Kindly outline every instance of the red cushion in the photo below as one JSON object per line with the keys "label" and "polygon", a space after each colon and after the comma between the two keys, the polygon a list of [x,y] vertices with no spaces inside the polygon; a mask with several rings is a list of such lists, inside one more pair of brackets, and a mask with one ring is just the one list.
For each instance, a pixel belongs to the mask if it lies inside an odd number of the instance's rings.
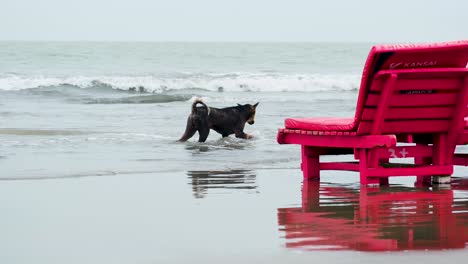
{"label": "red cushion", "polygon": [[354,118],[345,118],[323,117],[316,117],[314,118],[287,118],[285,121],[285,127],[288,129],[308,130],[315,131],[355,131],[355,122]]}

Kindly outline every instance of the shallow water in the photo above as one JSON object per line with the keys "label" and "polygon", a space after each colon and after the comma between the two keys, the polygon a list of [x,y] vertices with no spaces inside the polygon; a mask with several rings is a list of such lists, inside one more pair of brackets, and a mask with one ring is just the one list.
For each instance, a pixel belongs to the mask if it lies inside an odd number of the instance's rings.
{"label": "shallow water", "polygon": [[[297,165],[296,147],[290,146],[283,147],[276,143],[276,131],[282,124],[282,120],[289,115],[299,115],[301,107],[319,115],[344,115],[353,108],[355,92],[342,93],[342,98],[334,98],[334,94],[323,93],[300,98],[300,94],[290,93],[286,95],[280,93],[204,92],[208,105],[216,107],[235,105],[234,102],[249,103],[260,102],[255,124],[251,126],[247,125],[245,131],[253,135],[254,139],[249,141],[230,137],[223,139],[216,132],[212,131],[206,143],[199,144],[197,134],[187,143],[176,142],[183,133],[191,105],[190,101],[143,104],[93,104],[69,102],[66,98],[49,98],[42,95],[20,95],[13,91],[0,99],[3,104],[2,123],[0,144],[3,168],[0,179],[43,177],[72,177],[78,175],[100,174],[105,172],[122,173],[129,171],[147,172],[170,171],[229,169],[290,168]],[[330,112],[325,107],[328,104],[336,105]]]}

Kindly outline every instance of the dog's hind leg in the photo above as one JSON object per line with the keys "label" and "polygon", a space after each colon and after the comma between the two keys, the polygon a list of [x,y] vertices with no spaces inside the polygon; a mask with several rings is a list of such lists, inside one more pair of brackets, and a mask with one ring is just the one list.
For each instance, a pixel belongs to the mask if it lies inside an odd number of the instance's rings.
{"label": "dog's hind leg", "polygon": [[196,132],[197,130],[192,124],[192,120],[189,118],[187,122],[186,130],[185,131],[181,138],[179,140],[180,142],[184,142],[191,138]]}
{"label": "dog's hind leg", "polygon": [[210,130],[210,129],[206,127],[202,127],[198,129],[199,135],[199,140],[197,141],[201,142],[205,142],[209,134]]}
{"label": "dog's hind leg", "polygon": [[196,130],[192,128],[188,128],[179,140],[180,142],[184,142],[191,138],[196,132],[198,130]]}

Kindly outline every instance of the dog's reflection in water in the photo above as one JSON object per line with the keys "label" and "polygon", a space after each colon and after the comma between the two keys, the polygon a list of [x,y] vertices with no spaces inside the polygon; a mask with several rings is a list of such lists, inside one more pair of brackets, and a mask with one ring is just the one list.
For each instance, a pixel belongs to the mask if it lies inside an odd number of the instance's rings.
{"label": "dog's reflection in water", "polygon": [[205,152],[223,150],[242,150],[250,148],[255,146],[255,142],[251,140],[245,140],[232,137],[222,138],[217,140],[209,141],[204,143],[194,142],[189,142],[185,144],[185,149],[190,151],[192,154],[196,154]]}
{"label": "dog's reflection in water", "polygon": [[204,152],[208,152],[210,149],[209,145],[203,144],[199,144],[195,143],[193,144],[187,144],[185,147],[185,149],[192,151],[194,152],[192,153]]}
{"label": "dog's reflection in water", "polygon": [[249,170],[220,170],[218,171],[188,171],[187,173],[191,182],[192,187],[195,198],[204,198],[207,194],[210,189],[236,190],[240,190],[255,191],[257,187],[256,180],[256,176],[253,171]]}

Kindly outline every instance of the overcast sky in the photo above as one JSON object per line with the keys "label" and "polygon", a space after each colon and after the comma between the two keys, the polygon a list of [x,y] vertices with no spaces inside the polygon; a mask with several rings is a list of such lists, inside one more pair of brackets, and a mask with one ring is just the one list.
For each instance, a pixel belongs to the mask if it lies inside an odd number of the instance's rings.
{"label": "overcast sky", "polygon": [[390,0],[384,1],[370,0],[221,0],[46,0],[0,0],[0,40],[131,41],[356,41],[389,42],[423,42],[468,39],[468,0]]}

